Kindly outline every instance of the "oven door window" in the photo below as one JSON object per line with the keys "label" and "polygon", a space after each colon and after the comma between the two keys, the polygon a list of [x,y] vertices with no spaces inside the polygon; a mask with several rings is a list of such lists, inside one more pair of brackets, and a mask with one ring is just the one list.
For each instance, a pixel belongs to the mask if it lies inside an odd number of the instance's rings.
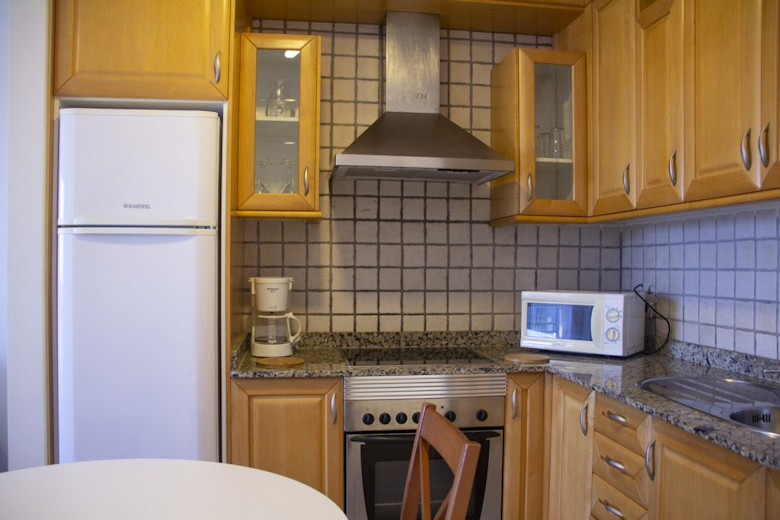
{"label": "oven door window", "polygon": [[528,337],[533,337],[585,341],[592,341],[591,322],[593,311],[593,305],[585,305],[538,303],[528,302],[527,311],[526,333]]}
{"label": "oven door window", "polygon": [[[395,520],[399,518],[404,489],[415,434],[398,434],[396,435],[368,435],[350,436],[348,443],[359,443],[360,474],[362,475],[363,499],[365,506],[365,517],[369,520]],[[501,436],[499,432],[483,431],[464,432],[471,439],[480,443],[481,449],[471,498],[466,519],[480,519],[484,499],[490,449],[489,439]],[[443,460],[431,449],[429,463],[430,473],[432,509],[435,511],[444,499],[452,483],[453,475]]]}

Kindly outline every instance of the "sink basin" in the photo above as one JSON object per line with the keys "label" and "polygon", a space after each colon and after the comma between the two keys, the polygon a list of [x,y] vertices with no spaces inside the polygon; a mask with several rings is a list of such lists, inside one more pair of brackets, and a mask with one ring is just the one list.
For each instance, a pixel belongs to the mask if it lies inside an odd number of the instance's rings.
{"label": "sink basin", "polygon": [[698,377],[674,376],[668,377],[647,378],[639,382],[638,387],[700,411],[735,423],[769,436],[780,437],[780,388],[774,386],[735,379]]}
{"label": "sink basin", "polygon": [[731,413],[730,418],[732,420],[767,433],[775,434],[780,436],[780,407],[776,406],[768,406],[766,407],[753,407],[740,409]]}

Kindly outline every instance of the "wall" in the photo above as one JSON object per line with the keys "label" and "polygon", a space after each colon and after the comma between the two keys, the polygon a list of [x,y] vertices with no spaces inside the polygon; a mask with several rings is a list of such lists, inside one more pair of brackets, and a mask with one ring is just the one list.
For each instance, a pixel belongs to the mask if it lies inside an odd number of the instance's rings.
{"label": "wall", "polygon": [[[325,216],[320,223],[247,221],[243,234],[243,277],[283,275],[294,277],[293,311],[303,319],[307,331],[378,331],[514,330],[518,326],[519,292],[526,289],[618,289],[620,284],[620,234],[617,226],[581,226],[529,225],[496,229],[489,227],[489,187],[442,183],[336,180],[323,183],[321,205]],[[298,22],[261,21],[255,23],[255,31],[316,33],[323,36],[321,136],[321,175],[328,180],[333,158],[381,114],[383,38],[379,26]],[[490,137],[490,69],[516,45],[550,46],[550,38],[460,31],[441,31],[441,112],[488,144]],[[244,303],[248,305],[248,283]]]}
{"label": "wall", "polygon": [[[778,303],[779,231],[780,203],[775,201],[759,205],[730,207],[698,214],[687,214],[650,220],[637,223],[627,222],[622,232],[622,288],[627,291],[640,282],[658,293],[659,311],[671,318],[671,339],[780,360],[778,345],[780,310]],[[666,334],[666,324],[656,323],[659,336]]]}
{"label": "wall", "polygon": [[0,358],[5,357],[5,365],[0,368],[4,373],[5,385],[0,388],[0,407],[6,422],[0,433],[0,464],[7,462],[7,470],[45,464],[48,459],[48,380],[47,363],[48,333],[46,295],[48,284],[47,239],[49,199],[48,164],[49,50],[50,2],[46,0],[14,1],[0,0],[0,38],[4,43],[0,48],[6,55],[0,61],[0,128],[0,138],[7,153],[0,154],[0,181],[5,199],[0,206],[5,233],[0,235],[0,254],[3,258],[0,276],[0,298],[5,302],[0,315]]}

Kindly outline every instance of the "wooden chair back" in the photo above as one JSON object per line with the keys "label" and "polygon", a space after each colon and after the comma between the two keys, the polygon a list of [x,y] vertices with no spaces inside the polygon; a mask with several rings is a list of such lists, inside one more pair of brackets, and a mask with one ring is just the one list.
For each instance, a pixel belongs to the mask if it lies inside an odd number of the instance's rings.
{"label": "wooden chair back", "polygon": [[406,480],[400,520],[416,520],[421,505],[422,511],[422,520],[432,520],[429,466],[429,447],[434,448],[450,469],[454,476],[452,485],[434,518],[449,520],[465,520],[474,481],[480,449],[479,443],[470,440],[457,428],[445,418],[437,412],[434,405],[425,403],[422,408],[412,450],[412,454]]}

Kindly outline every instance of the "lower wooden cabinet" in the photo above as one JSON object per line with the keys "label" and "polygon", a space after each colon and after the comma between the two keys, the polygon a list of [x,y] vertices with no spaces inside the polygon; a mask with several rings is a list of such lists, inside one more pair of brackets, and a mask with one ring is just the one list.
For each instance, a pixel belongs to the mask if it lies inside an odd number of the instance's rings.
{"label": "lower wooden cabinet", "polygon": [[543,518],[544,459],[543,454],[545,435],[544,421],[545,379],[544,373],[527,373],[523,374],[507,374],[507,397],[505,407],[504,446],[503,503],[503,518],[507,520],[523,519],[530,520]]}
{"label": "lower wooden cabinet", "polygon": [[555,376],[552,384],[550,418],[550,447],[548,519],[572,520],[589,518],[591,507],[592,457],[594,414],[594,392],[582,386]]}
{"label": "lower wooden cabinet", "polygon": [[[287,378],[273,379],[231,379],[230,427],[231,453],[229,462],[274,472],[297,480],[322,492],[342,508],[344,507],[344,462],[343,407],[343,386],[341,378],[309,378],[303,379]],[[262,512],[262,504],[257,505]]]}
{"label": "lower wooden cabinet", "polygon": [[766,515],[767,498],[766,467],[699,438],[667,423],[653,419],[655,475],[655,495],[651,505],[651,518],[664,519],[737,519],[741,520],[775,518]]}

